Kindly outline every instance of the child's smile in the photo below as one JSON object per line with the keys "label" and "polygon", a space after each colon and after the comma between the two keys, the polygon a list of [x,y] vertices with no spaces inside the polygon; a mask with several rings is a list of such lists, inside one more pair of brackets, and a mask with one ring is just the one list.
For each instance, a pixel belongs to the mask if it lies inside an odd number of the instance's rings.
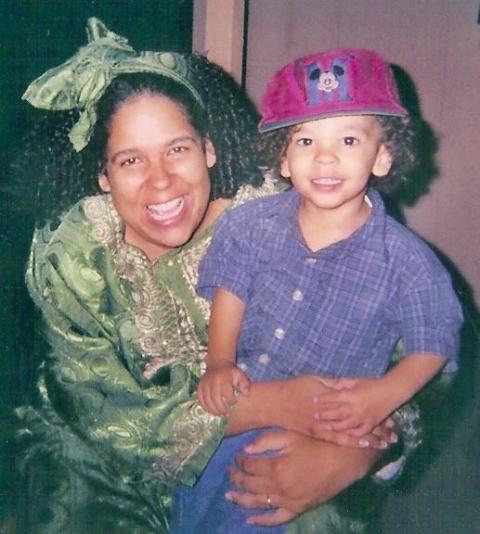
{"label": "child's smile", "polygon": [[341,186],[342,182],[341,178],[333,177],[323,177],[319,178],[315,178],[311,181],[316,190],[327,193],[329,192],[333,192]]}

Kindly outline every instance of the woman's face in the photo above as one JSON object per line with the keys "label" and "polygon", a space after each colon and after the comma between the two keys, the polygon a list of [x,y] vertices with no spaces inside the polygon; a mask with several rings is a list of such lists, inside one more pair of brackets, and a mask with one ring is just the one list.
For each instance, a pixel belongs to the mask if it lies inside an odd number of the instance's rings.
{"label": "woman's face", "polygon": [[184,245],[195,233],[205,216],[209,202],[210,188],[208,169],[215,164],[216,158],[213,146],[208,140],[204,144],[189,122],[180,106],[168,98],[148,93],[133,97],[123,103],[112,118],[107,149],[107,161],[105,171],[99,175],[99,184],[103,191],[111,192],[114,205],[125,225],[125,241],[143,250],[152,261],[171,250]]}

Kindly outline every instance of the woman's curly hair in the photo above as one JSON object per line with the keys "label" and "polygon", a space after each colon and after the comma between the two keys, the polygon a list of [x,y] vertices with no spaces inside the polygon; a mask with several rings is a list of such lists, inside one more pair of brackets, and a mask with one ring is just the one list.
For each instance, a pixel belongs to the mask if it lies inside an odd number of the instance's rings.
{"label": "woman's curly hair", "polygon": [[162,94],[179,103],[202,139],[209,138],[215,147],[217,163],[210,171],[212,186],[211,198],[232,198],[243,183],[259,187],[263,181],[258,151],[257,113],[254,106],[234,79],[221,68],[200,55],[185,55],[192,71],[194,81],[205,104],[205,111],[198,106],[183,86],[159,76],[148,74],[126,74],[115,79],[104,94],[97,108],[98,118],[91,141],[85,149],[78,153],[73,149],[67,134],[78,119],[78,111],[60,112],[47,112],[35,110],[34,123],[12,164],[15,195],[18,200],[18,208],[25,212],[33,212],[37,225],[43,225],[47,221],[55,218],[82,198],[99,192],[97,180],[98,173],[104,166],[109,127],[112,115],[127,98],[145,92]]}
{"label": "woman's curly hair", "polygon": [[254,105],[235,80],[220,67],[210,62],[203,56],[194,54],[189,57],[195,81],[205,104],[208,121],[208,135],[215,148],[217,159],[217,163],[211,170],[210,174],[212,182],[212,198],[230,198],[234,196],[240,186],[244,184],[259,186],[263,183],[263,176],[260,170],[260,159],[258,153],[258,146],[259,134],[257,128],[259,117]]}
{"label": "woman's curly hair", "polygon": [[[382,141],[388,148],[392,157],[392,166],[387,176],[379,178],[372,175],[369,183],[382,192],[388,193],[393,192],[402,182],[406,182],[414,169],[417,162],[417,131],[415,120],[411,117],[375,116],[382,128]],[[262,164],[278,173],[281,161],[285,154],[292,136],[298,125],[293,125],[260,135],[259,150]]]}
{"label": "woman's curly hair", "polygon": [[73,204],[82,198],[99,192],[96,170],[97,165],[87,160],[82,153],[76,153],[69,140],[68,135],[72,127],[78,119],[78,111],[60,111],[56,112],[32,110],[33,123],[25,139],[17,148],[10,171],[10,191],[15,200],[15,209],[24,214],[31,214],[37,226],[42,226],[48,220],[54,219]]}

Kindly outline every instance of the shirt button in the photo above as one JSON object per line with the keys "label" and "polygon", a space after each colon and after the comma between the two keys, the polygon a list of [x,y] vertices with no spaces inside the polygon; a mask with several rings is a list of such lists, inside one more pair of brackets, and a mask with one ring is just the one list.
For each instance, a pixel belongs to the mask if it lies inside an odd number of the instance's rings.
{"label": "shirt button", "polygon": [[173,260],[169,260],[167,263],[168,266],[170,267],[174,265],[174,264]]}
{"label": "shirt button", "polygon": [[299,301],[303,300],[303,293],[298,289],[297,289],[293,292],[292,296],[292,299],[295,301]]}
{"label": "shirt button", "polygon": [[284,329],[280,328],[277,328],[274,332],[274,337],[275,337],[280,340],[284,338],[285,333]]}
{"label": "shirt button", "polygon": [[263,353],[259,355],[258,359],[261,364],[266,365],[270,362],[270,358],[268,354],[267,353]]}
{"label": "shirt button", "polygon": [[315,258],[310,257],[306,259],[306,263],[310,265],[312,265],[316,263],[316,258]]}

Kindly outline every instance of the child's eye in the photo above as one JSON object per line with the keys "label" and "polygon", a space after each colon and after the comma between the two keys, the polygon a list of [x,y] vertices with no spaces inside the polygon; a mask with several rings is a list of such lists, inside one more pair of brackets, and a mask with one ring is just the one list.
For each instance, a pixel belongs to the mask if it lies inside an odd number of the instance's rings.
{"label": "child's eye", "polygon": [[308,138],[300,138],[295,142],[300,146],[311,146],[313,142],[312,139]]}
{"label": "child's eye", "polygon": [[346,146],[353,146],[359,143],[358,139],[352,136],[348,136],[344,138],[343,139],[343,144]]}

